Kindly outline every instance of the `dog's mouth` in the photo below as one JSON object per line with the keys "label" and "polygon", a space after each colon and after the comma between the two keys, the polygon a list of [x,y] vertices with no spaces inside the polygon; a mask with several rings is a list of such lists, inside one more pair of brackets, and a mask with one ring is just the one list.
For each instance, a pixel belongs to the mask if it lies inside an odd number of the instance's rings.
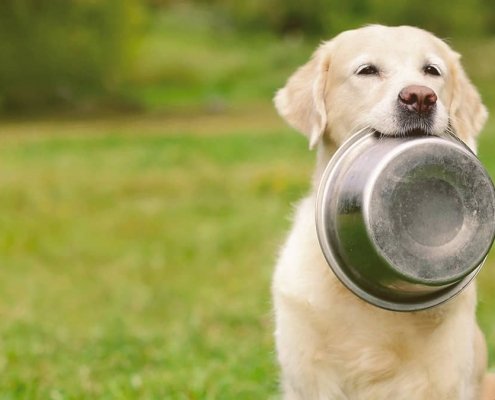
{"label": "dog's mouth", "polygon": [[397,117],[398,135],[403,136],[429,135],[435,132],[434,131],[436,109],[434,109],[430,112],[426,113],[421,113],[411,112],[403,108],[399,107]]}
{"label": "dog's mouth", "polygon": [[393,127],[386,129],[381,129],[377,127],[373,127],[373,130],[384,136],[394,136],[398,137],[413,136],[421,136],[434,135],[438,133],[437,131],[438,127],[435,127],[434,118],[431,116],[426,117],[410,115],[399,115],[395,119]]}
{"label": "dog's mouth", "polygon": [[391,137],[421,137],[431,135],[433,134],[432,130],[428,129],[416,128],[409,129],[401,128],[393,132],[385,132],[375,129],[374,130],[375,134],[380,137],[384,136]]}
{"label": "dog's mouth", "polygon": [[368,128],[378,132],[379,136],[387,137],[401,137],[434,136],[441,136],[446,132],[453,132],[449,119],[446,115],[444,115],[442,109],[435,107],[427,112],[413,112],[398,106],[390,113],[381,118],[373,116]]}
{"label": "dog's mouth", "polygon": [[413,128],[415,129],[405,130],[401,131],[400,135],[402,136],[406,136],[417,137],[422,136],[431,135],[432,133],[431,129]]}

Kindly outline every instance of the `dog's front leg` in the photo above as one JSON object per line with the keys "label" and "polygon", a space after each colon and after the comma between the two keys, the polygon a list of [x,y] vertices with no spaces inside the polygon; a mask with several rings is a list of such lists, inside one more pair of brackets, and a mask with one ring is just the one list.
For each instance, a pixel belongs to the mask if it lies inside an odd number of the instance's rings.
{"label": "dog's front leg", "polygon": [[328,355],[324,354],[325,348],[324,341],[320,333],[311,323],[311,310],[307,309],[308,305],[300,302],[282,293],[274,295],[277,309],[276,322],[277,328],[275,335],[278,357],[281,368],[281,381],[284,400],[349,400],[340,388],[337,375],[328,361]]}

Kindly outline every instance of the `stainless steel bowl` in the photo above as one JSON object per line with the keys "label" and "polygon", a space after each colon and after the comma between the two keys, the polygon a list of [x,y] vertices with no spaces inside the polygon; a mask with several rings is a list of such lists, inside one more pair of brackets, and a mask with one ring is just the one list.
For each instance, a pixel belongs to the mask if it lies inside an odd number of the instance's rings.
{"label": "stainless steel bowl", "polygon": [[431,136],[384,137],[378,133],[367,130],[353,135],[336,153],[330,161],[322,177],[317,197],[316,212],[317,233],[322,250],[331,268],[344,285],[362,299],[381,308],[397,311],[413,311],[429,308],[444,302],[459,293],[478,273],[495,237],[495,190],[489,175],[469,148],[457,138],[447,133],[443,137]]}

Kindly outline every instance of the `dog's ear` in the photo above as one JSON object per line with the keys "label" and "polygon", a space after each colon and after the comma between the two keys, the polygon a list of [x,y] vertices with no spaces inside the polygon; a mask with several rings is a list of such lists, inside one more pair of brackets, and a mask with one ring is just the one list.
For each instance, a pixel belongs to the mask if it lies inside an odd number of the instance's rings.
{"label": "dog's ear", "polygon": [[488,115],[487,109],[483,104],[480,95],[475,87],[470,81],[460,63],[460,55],[455,53],[451,64],[452,84],[452,89],[450,109],[449,113],[452,126],[459,137],[474,148],[475,139],[483,127],[487,119]]}
{"label": "dog's ear", "polygon": [[325,103],[325,92],[330,62],[330,54],[327,43],[319,47],[312,56],[311,60],[301,67],[290,77],[285,86],[277,92],[274,101],[278,113],[292,126],[303,133],[308,136],[310,149],[314,148],[325,131],[327,124],[327,113]]}

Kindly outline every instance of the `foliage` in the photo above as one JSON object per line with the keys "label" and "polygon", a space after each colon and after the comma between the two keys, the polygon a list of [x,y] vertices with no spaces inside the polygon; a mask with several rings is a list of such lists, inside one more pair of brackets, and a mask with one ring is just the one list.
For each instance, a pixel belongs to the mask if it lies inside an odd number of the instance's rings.
{"label": "foliage", "polygon": [[381,0],[309,0],[302,3],[295,0],[261,0],[241,1],[219,0],[5,0],[0,3],[0,110],[7,112],[49,108],[62,105],[84,109],[95,103],[99,105],[128,104],[147,109],[180,107],[200,104],[213,111],[223,110],[233,103],[270,98],[283,77],[307,56],[320,39],[327,39],[338,32],[368,23],[407,24],[420,26],[453,40],[488,37],[494,33],[495,10],[488,0],[439,0],[428,4],[403,0],[392,2]]}
{"label": "foliage", "polygon": [[[242,107],[247,103],[260,102],[267,103],[295,69],[307,61],[319,42],[319,38],[294,35],[279,36],[265,32],[249,33],[230,30],[228,26],[214,10],[188,5],[182,5],[168,8],[156,13],[138,52],[126,93],[127,98],[148,110],[167,110],[171,112],[186,108],[202,109],[213,112],[219,112],[234,108]],[[467,38],[453,38],[448,42],[463,55],[463,62],[470,76],[481,91],[486,102],[490,105],[495,105],[495,79],[492,66],[495,55],[495,38],[485,37]],[[326,40],[332,36],[323,36]]]}
{"label": "foliage", "polygon": [[52,0],[48,1],[28,0],[3,0],[0,4],[0,92],[1,106],[7,110],[13,110],[45,106],[55,103],[69,103],[99,92],[111,93],[119,84],[126,72],[127,65],[134,50],[139,13],[138,3],[134,0],[111,0],[103,1],[77,0]]}
{"label": "foliage", "polygon": [[127,98],[149,110],[165,109],[174,111],[180,108],[204,108],[215,113],[248,102],[256,102],[270,100],[276,88],[280,86],[296,65],[303,63],[307,59],[315,44],[296,39],[281,40],[265,32],[250,36],[240,35],[215,25],[217,16],[207,11],[203,12],[196,8],[180,7],[169,13],[159,13],[153,20],[139,50],[126,91]]}
{"label": "foliage", "polygon": [[266,30],[282,34],[293,33],[308,35],[333,35],[343,30],[369,23],[382,23],[392,25],[408,24],[422,27],[443,36],[472,36],[493,32],[493,23],[495,11],[489,0],[440,0],[428,3],[402,0],[392,2],[385,0],[310,0],[303,2],[295,0],[252,0],[248,2],[236,2],[228,0],[195,0],[191,3],[207,5],[228,20],[234,29],[242,28],[253,31]]}

